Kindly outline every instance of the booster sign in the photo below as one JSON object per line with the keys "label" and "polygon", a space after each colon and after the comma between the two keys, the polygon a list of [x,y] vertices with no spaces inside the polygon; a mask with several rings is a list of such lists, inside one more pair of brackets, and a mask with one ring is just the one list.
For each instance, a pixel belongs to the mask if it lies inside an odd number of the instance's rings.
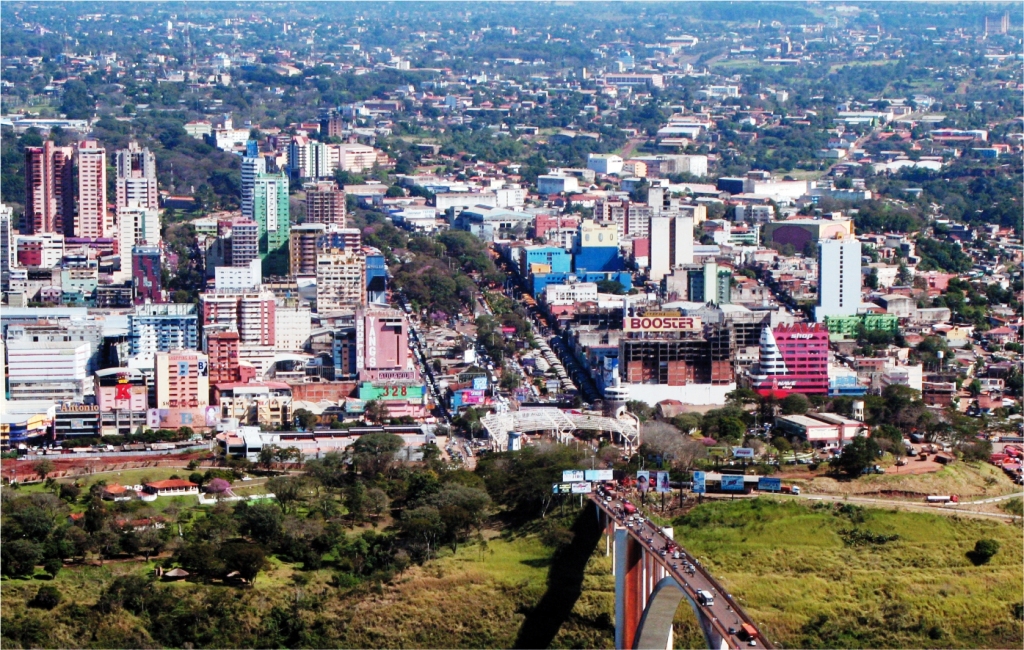
{"label": "booster sign", "polygon": [[702,326],[700,318],[683,316],[650,316],[632,317],[626,316],[624,320],[624,331],[631,332],[660,332],[683,331],[693,331],[700,330]]}

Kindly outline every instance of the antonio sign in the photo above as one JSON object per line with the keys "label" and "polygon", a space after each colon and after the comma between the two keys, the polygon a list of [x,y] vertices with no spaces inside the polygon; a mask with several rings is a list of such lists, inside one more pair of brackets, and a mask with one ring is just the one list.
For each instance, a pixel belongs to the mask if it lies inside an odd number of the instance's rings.
{"label": "antonio sign", "polygon": [[645,315],[633,317],[629,316],[624,318],[623,329],[627,332],[663,332],[686,331],[699,331],[702,326],[700,318],[674,315]]}

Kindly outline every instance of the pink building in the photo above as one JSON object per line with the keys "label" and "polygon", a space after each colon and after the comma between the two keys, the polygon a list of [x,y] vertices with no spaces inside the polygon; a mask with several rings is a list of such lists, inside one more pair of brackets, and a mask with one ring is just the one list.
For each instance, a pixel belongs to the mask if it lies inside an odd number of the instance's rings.
{"label": "pink building", "polygon": [[383,308],[362,308],[356,311],[356,367],[360,380],[379,381],[414,380],[419,378],[409,350],[409,329],[406,315],[398,310]]}
{"label": "pink building", "polygon": [[275,299],[272,292],[220,291],[202,293],[200,299],[204,330],[213,326],[221,326],[229,331],[237,331],[241,345],[258,345],[271,346],[275,345]]}
{"label": "pink building", "polygon": [[148,391],[145,379],[140,371],[126,368],[111,368],[96,372],[94,385],[97,404],[101,412],[123,411],[142,412],[148,408]]}
{"label": "pink building", "polygon": [[65,233],[71,225],[74,212],[72,147],[55,147],[52,141],[47,140],[42,147],[28,147],[25,151],[25,208],[23,230],[26,234],[57,233]]}
{"label": "pink building", "polygon": [[107,209],[107,185],[106,152],[96,141],[84,140],[78,144],[78,211],[75,221],[74,235],[78,237],[111,237],[113,228]]}
{"label": "pink building", "polygon": [[565,228],[577,228],[579,224],[579,219],[575,217],[567,217],[559,215],[551,215],[537,214],[534,227],[536,238],[544,238],[549,230]]}
{"label": "pink building", "polygon": [[764,396],[773,395],[780,399],[791,393],[816,394],[827,394],[829,385],[828,374],[829,337],[827,327],[823,324],[798,323],[793,325],[781,325],[773,330],[767,327],[763,328],[760,343],[760,363],[751,376],[755,391]]}

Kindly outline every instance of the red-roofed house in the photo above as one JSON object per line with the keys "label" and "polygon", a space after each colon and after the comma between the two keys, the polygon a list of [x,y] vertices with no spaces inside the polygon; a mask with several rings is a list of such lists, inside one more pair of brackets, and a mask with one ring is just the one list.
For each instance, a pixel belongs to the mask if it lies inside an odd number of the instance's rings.
{"label": "red-roofed house", "polygon": [[154,494],[160,496],[173,496],[194,494],[198,495],[199,492],[198,485],[189,481],[182,479],[167,479],[169,480],[157,481],[145,484],[144,491],[149,494]]}

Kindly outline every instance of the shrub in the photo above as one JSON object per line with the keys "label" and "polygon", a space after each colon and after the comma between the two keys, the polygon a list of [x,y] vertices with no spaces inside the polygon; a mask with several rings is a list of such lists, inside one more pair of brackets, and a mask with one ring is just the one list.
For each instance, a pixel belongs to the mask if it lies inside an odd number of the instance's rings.
{"label": "shrub", "polygon": [[968,558],[975,564],[979,566],[988,563],[993,556],[998,553],[1000,546],[998,541],[991,539],[982,539],[977,541],[973,550],[967,553]]}
{"label": "shrub", "polygon": [[62,599],[62,595],[58,589],[51,585],[45,585],[40,587],[33,599],[28,602],[29,606],[42,609],[51,610],[60,604]]}

